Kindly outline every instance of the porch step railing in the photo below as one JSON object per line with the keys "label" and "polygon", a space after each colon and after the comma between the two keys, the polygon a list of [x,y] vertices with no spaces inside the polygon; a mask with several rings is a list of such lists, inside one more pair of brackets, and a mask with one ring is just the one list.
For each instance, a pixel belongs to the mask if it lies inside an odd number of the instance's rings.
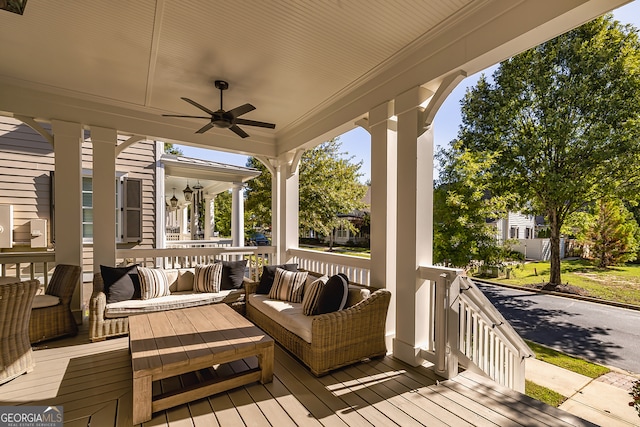
{"label": "porch step railing", "polygon": [[457,376],[459,367],[481,373],[501,384],[520,392],[524,392],[525,378],[525,360],[534,354],[519,335],[470,278],[460,270],[437,267],[420,267],[420,277],[429,280],[431,288],[431,311],[435,315],[430,317],[433,334],[422,354],[423,358],[434,363],[436,371],[448,378]]}

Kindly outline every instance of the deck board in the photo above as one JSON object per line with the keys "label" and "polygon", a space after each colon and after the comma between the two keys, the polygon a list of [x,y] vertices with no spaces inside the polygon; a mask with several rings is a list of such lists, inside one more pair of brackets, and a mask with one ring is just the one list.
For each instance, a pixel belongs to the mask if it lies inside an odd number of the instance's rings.
{"label": "deck board", "polygon": [[[494,383],[478,375],[464,372],[452,380],[441,380],[431,368],[421,367],[414,368],[390,357],[360,363],[317,378],[286,351],[276,345],[273,382],[265,384],[254,383],[156,413],[144,426],[203,426],[222,427],[267,426],[289,427],[298,425],[321,426],[421,425],[428,426],[514,426],[523,425],[558,426],[567,425],[588,426],[587,422],[558,409],[553,408]],[[87,330],[81,330],[79,337],[57,340],[39,347],[34,353],[36,370],[0,386],[0,405],[60,405],[64,407],[65,425],[76,426],[101,425],[132,426],[132,373],[128,337],[89,344]],[[153,384],[154,393],[187,386],[201,379],[254,368],[258,360],[252,358],[176,377],[168,378]]]}

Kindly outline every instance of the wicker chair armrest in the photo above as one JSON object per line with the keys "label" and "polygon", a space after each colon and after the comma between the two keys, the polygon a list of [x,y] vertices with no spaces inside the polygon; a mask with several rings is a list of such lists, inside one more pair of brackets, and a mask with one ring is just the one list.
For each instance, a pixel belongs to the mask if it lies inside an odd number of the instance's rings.
{"label": "wicker chair armrest", "polygon": [[369,297],[349,308],[335,312],[319,315],[312,320],[312,341],[315,346],[319,345],[328,349],[341,347],[350,342],[366,341],[370,338],[384,337],[387,313],[391,297],[391,292],[385,289],[380,289],[372,293]]}
{"label": "wicker chair armrest", "polygon": [[102,277],[100,273],[95,273],[93,280],[93,291],[91,296],[89,305],[90,315],[90,320],[100,321],[104,321],[104,315],[106,307],[106,295],[104,292],[104,283]]}
{"label": "wicker chair armrest", "polygon": [[244,280],[244,284],[246,296],[247,296],[256,292],[259,282],[255,281],[253,281],[249,278],[245,278]]}

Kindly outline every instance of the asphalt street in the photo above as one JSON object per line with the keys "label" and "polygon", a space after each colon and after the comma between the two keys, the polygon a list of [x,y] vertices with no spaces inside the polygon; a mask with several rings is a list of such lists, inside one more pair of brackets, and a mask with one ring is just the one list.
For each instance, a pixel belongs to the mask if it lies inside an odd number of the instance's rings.
{"label": "asphalt street", "polygon": [[640,311],[631,310],[568,298],[517,290],[475,282],[522,337],[558,350],[584,359],[636,373],[640,373]]}

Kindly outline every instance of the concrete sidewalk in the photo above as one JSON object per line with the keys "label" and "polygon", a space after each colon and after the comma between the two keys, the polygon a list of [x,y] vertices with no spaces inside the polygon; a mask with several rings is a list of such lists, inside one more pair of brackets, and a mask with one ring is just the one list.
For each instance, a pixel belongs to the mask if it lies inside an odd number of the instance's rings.
{"label": "concrete sidewalk", "polygon": [[560,393],[568,398],[559,408],[593,423],[604,427],[617,426],[640,426],[640,418],[634,408],[628,405],[631,400],[629,392],[634,381],[640,377],[617,371],[613,371],[597,379],[593,379],[535,359],[526,359],[526,379]]}

